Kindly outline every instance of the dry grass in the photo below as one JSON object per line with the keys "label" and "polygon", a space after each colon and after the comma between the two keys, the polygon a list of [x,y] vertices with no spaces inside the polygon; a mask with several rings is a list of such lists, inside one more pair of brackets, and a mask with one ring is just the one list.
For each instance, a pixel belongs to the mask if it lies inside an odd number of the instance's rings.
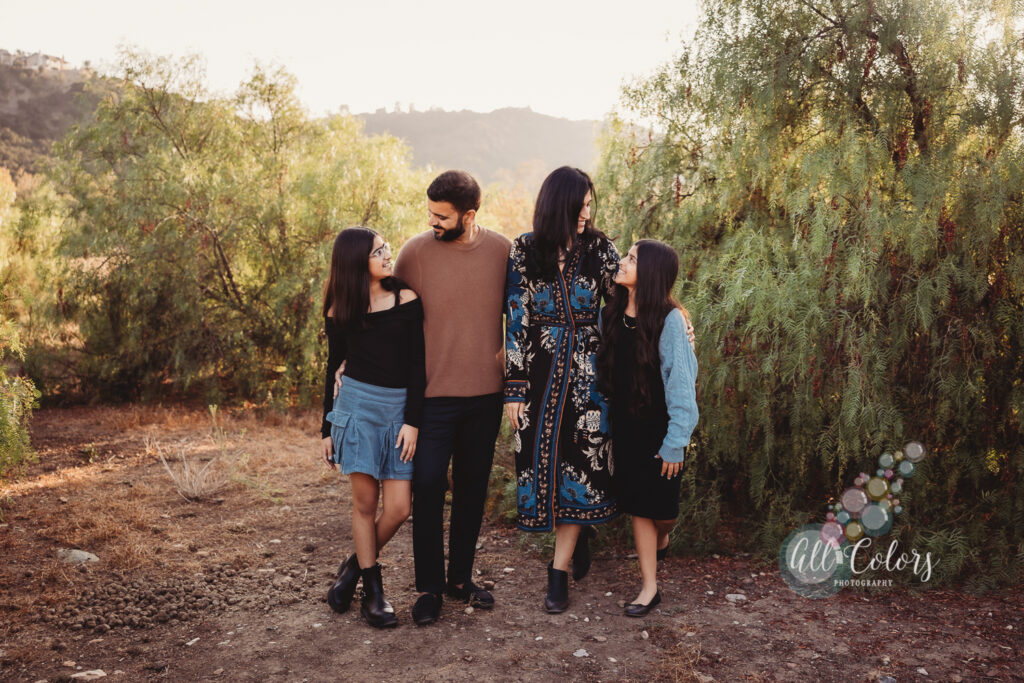
{"label": "dry grass", "polygon": [[679,683],[708,680],[700,676],[696,668],[701,652],[699,644],[692,645],[684,642],[678,642],[667,651],[659,662],[658,668],[660,674],[657,679]]}
{"label": "dry grass", "polygon": [[110,565],[126,571],[148,566],[154,562],[156,558],[152,542],[141,542],[136,538],[131,538],[111,547],[109,558]]}
{"label": "dry grass", "polygon": [[[302,505],[305,487],[338,476],[319,462],[316,453],[318,416],[312,411],[268,415],[259,410],[237,411],[199,410],[186,407],[117,406],[40,411],[32,427],[40,459],[19,478],[0,482],[0,508],[5,526],[0,529],[0,587],[0,643],[15,623],[28,623],[40,610],[72,600],[100,574],[189,573],[214,563],[243,567],[267,550],[258,545],[269,524],[278,524],[280,504]],[[80,548],[99,555],[100,564],[72,567],[56,559],[57,548]]]}
{"label": "dry grass", "polygon": [[[53,554],[59,547],[78,547],[99,555],[104,569],[119,571],[145,570],[156,565],[182,570],[206,560],[195,554],[203,550],[221,562],[243,560],[252,552],[251,544],[237,541],[256,537],[266,515],[287,499],[293,506],[302,486],[338,475],[316,461],[316,417],[310,412],[278,415],[269,423],[256,411],[230,413],[214,410],[199,410],[177,407],[110,407],[45,411],[35,426],[40,435],[59,431],[64,438],[51,441],[40,450],[43,461],[22,479],[0,484],[0,501],[10,524],[6,533],[0,532],[0,554],[17,560],[18,567],[34,563],[34,576],[27,579],[12,567],[0,567],[0,584],[16,578],[35,587],[21,594],[28,603],[46,602],[45,594],[54,591],[65,596],[92,572],[57,563]],[[82,443],[95,444],[97,456],[89,462],[78,455]],[[220,524],[211,525],[208,518],[215,508]],[[218,491],[220,498],[209,500]]]}
{"label": "dry grass", "polygon": [[164,454],[163,448],[159,443],[155,443],[155,449],[165,470],[172,480],[179,495],[189,502],[209,499],[228,482],[229,477],[219,458],[213,457],[201,465],[198,456],[190,460],[186,454],[188,450],[188,442],[177,445],[177,457],[180,465],[172,468]]}

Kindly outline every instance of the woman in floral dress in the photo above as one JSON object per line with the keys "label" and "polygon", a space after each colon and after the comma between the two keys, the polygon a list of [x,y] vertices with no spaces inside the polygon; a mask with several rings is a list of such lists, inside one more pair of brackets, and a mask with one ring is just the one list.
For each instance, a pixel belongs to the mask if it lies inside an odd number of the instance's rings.
{"label": "woman in floral dress", "polygon": [[614,244],[594,227],[590,212],[595,189],[587,173],[567,166],[553,171],[542,184],[534,211],[533,231],[516,238],[510,254],[507,279],[506,382],[505,394],[506,410],[515,432],[519,528],[526,531],[556,531],[554,559],[548,569],[548,587],[544,609],[553,614],[568,608],[568,564],[572,557],[574,577],[581,580],[590,564],[587,536],[594,534],[590,526],[613,519],[617,512],[612,490],[612,466],[608,406],[596,384],[596,357],[599,347],[598,314],[603,300],[609,298],[620,259]]}

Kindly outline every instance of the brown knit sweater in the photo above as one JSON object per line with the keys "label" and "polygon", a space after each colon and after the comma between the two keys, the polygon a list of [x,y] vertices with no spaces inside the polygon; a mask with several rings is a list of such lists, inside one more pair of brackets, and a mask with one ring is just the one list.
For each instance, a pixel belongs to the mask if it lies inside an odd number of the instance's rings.
{"label": "brown knit sweater", "polygon": [[417,292],[423,301],[426,368],[426,397],[466,397],[501,392],[503,388],[504,352],[502,319],[507,265],[511,242],[500,234],[482,228],[471,244],[437,241],[429,230],[412,238],[402,247],[395,264],[395,275]]}

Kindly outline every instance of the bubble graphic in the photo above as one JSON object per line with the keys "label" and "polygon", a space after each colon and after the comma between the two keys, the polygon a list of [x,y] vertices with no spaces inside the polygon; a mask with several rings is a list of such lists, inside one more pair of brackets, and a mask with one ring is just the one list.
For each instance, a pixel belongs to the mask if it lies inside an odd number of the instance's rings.
{"label": "bubble graphic", "polygon": [[906,459],[913,463],[919,462],[924,458],[925,454],[924,446],[920,443],[915,441],[911,441],[904,446],[904,451],[906,455]]}
{"label": "bubble graphic", "polygon": [[853,517],[857,517],[863,508],[867,506],[870,501],[867,494],[863,489],[857,488],[849,488],[841,495],[841,502],[844,509]]}
{"label": "bubble graphic", "polygon": [[788,536],[779,554],[780,569],[786,582],[792,590],[806,597],[828,597],[841,590],[852,573],[850,554],[854,544],[865,538],[881,537],[891,531],[896,516],[905,512],[898,495],[904,491],[906,478],[914,476],[918,463],[926,456],[925,448],[920,442],[910,441],[902,448],[881,453],[877,459],[877,467],[855,475],[851,486],[843,491],[838,500],[832,499],[826,506],[825,523],[805,525]]}
{"label": "bubble graphic", "polygon": [[891,529],[893,518],[886,506],[876,503],[872,503],[865,508],[860,517],[860,522],[863,528],[863,532],[870,537],[877,537],[886,533]]}
{"label": "bubble graphic", "polygon": [[889,491],[888,483],[883,477],[873,477],[867,482],[866,489],[867,495],[872,499],[877,501],[885,498]]}
{"label": "bubble graphic", "polygon": [[845,535],[843,527],[839,524],[835,522],[828,522],[822,526],[820,533],[820,537],[827,547],[835,549],[840,547]]}
{"label": "bubble graphic", "polygon": [[[804,525],[789,534],[780,548],[778,559],[780,572],[784,580],[792,591],[809,598],[825,598],[838,593],[852,574],[852,565],[848,558],[850,547],[843,536],[841,526],[836,539],[834,528],[824,529],[830,524],[839,527],[836,523]],[[832,545],[826,538],[835,540],[836,545]]]}

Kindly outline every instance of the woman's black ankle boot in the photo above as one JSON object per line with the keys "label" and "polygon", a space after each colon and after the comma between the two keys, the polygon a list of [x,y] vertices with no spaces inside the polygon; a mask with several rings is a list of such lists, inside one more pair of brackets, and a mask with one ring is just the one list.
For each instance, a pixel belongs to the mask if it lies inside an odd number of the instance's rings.
{"label": "woman's black ankle boot", "polygon": [[328,590],[327,597],[328,604],[335,612],[342,613],[348,610],[360,577],[360,571],[356,555],[353,553],[341,566],[335,584]]}
{"label": "woman's black ankle boot", "polygon": [[397,617],[391,605],[384,599],[381,572],[382,568],[380,564],[373,565],[375,566],[361,570],[363,585],[363,594],[361,612],[363,616],[370,625],[377,628],[384,628],[397,626]]}
{"label": "woman's black ankle boot", "polygon": [[553,564],[549,563],[548,570],[548,582],[547,593],[544,603],[545,609],[548,613],[555,614],[563,612],[566,610],[569,604],[568,587],[568,572],[553,568]]}

